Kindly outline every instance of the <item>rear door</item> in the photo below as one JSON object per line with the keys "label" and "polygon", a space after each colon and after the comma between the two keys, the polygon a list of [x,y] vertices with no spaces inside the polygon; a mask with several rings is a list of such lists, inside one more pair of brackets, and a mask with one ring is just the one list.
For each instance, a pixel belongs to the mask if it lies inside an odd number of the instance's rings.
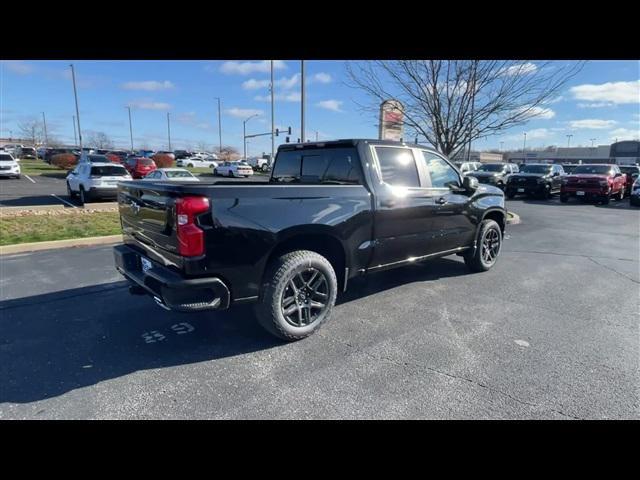
{"label": "rear door", "polygon": [[374,247],[370,268],[380,268],[426,255],[437,251],[433,219],[438,207],[435,202],[435,196],[426,186],[426,181],[416,161],[420,154],[418,150],[406,147],[381,145],[370,145],[378,180],[373,186],[375,190]]}

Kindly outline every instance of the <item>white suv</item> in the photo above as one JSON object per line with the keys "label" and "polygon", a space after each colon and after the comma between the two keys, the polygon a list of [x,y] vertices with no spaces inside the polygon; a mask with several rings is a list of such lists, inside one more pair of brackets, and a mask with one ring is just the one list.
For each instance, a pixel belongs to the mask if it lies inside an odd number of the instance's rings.
{"label": "white suv", "polygon": [[14,177],[19,179],[21,175],[21,171],[19,163],[16,161],[12,155],[8,153],[0,152],[0,177]]}
{"label": "white suv", "polygon": [[69,173],[66,179],[68,195],[73,198],[78,195],[81,204],[96,198],[111,198],[115,199],[117,196],[117,186],[119,181],[128,180],[132,180],[131,176],[123,166],[115,163],[91,163],[87,162],[78,165],[75,170]]}

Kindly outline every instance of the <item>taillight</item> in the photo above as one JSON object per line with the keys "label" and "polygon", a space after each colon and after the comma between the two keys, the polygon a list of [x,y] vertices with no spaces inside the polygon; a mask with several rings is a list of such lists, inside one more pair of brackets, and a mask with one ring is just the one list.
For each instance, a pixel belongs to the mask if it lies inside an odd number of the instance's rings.
{"label": "taillight", "polygon": [[196,216],[209,210],[210,204],[208,198],[195,196],[189,196],[176,199],[176,221],[178,245],[178,251],[181,256],[199,256],[204,254],[204,232],[195,223]]}

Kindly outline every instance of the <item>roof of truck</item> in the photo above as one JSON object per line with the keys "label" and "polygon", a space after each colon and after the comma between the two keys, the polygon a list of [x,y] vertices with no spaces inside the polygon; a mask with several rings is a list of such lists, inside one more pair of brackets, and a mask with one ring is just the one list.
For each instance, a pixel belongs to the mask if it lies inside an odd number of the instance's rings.
{"label": "roof of truck", "polygon": [[412,142],[404,142],[389,140],[359,138],[354,139],[340,139],[325,141],[298,143],[293,143],[281,144],[278,148],[278,150],[293,150],[303,148],[315,148],[327,146],[343,146],[350,145],[354,146],[360,143],[365,143],[379,145],[401,146],[419,148],[430,150],[436,152],[436,151],[433,147],[414,143]]}

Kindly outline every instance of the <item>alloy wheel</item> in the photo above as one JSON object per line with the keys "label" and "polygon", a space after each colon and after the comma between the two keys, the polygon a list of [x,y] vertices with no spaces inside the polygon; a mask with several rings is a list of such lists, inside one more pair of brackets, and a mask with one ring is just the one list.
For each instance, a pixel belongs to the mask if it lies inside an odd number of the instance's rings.
{"label": "alloy wheel", "polygon": [[491,265],[495,262],[500,251],[501,243],[500,232],[493,228],[487,230],[484,236],[482,243],[482,259],[487,265]]}
{"label": "alloy wheel", "polygon": [[309,267],[302,271],[295,274],[289,281],[283,291],[281,302],[281,309],[284,319],[291,325],[295,327],[305,327],[311,324],[319,318],[326,310],[329,297],[329,285],[325,276],[321,271],[313,267]]}

